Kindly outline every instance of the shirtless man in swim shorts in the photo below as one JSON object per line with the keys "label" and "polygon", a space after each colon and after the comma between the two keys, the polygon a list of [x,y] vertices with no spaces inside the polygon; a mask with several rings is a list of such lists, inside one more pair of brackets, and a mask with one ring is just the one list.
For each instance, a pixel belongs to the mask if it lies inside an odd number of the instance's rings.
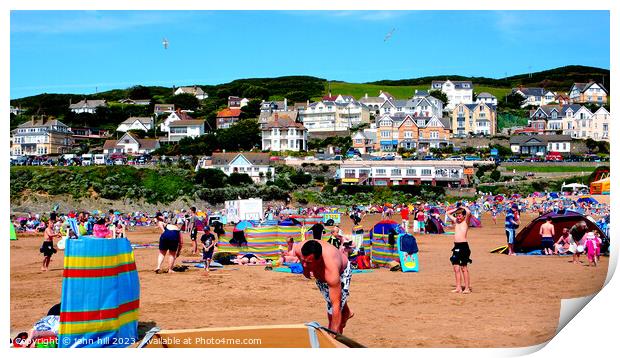
{"label": "shirtless man in swim shorts", "polygon": [[467,294],[471,293],[469,272],[467,267],[468,263],[472,263],[470,256],[471,252],[467,240],[467,235],[469,227],[469,222],[471,214],[470,210],[466,207],[457,205],[457,208],[448,211],[447,214],[451,221],[455,223],[454,228],[455,232],[454,237],[454,245],[450,259],[454,269],[456,285],[455,289],[451,292]]}
{"label": "shirtless man in swim shorts", "polygon": [[552,222],[551,218],[547,218],[545,223],[540,227],[539,233],[541,237],[542,254],[547,255],[552,255],[553,253],[554,242],[555,230],[554,226]]}
{"label": "shirtless man in swim shorts", "polygon": [[329,325],[328,328],[341,334],[348,320],[354,316],[348,306],[347,301],[352,273],[351,267],[346,255],[341,252],[332,245],[324,241],[312,240],[306,240],[295,245],[293,250],[295,254],[301,261],[303,268],[303,273],[306,278],[310,279],[311,275],[316,279],[316,284],[326,300]]}

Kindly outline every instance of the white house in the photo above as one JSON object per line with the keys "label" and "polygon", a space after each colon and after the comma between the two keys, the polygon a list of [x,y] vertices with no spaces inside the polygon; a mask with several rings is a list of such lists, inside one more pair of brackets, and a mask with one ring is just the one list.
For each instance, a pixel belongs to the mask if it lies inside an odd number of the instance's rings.
{"label": "white house", "polygon": [[464,104],[469,104],[473,103],[473,85],[471,81],[453,81],[447,80],[445,81],[432,81],[431,86],[431,90],[440,90],[445,93],[448,99],[448,103],[445,106],[447,110],[452,110],[454,106],[461,103]]}
{"label": "white house", "polygon": [[262,151],[303,151],[307,150],[307,135],[308,131],[303,124],[294,121],[287,117],[278,117],[277,112],[276,115],[275,120],[267,123],[261,131],[262,140]]}
{"label": "white house", "polygon": [[183,111],[177,110],[177,111],[170,113],[170,114],[160,125],[160,130],[163,132],[169,132],[169,128],[170,124],[176,121],[183,120],[191,120],[195,119],[193,118]]}
{"label": "white house", "polygon": [[299,119],[310,132],[345,131],[360,124],[370,122],[370,113],[367,106],[354,100],[350,102],[344,102],[324,101],[311,103],[305,108],[299,110]]}
{"label": "white house", "polygon": [[168,141],[175,142],[187,137],[194,138],[204,135],[204,128],[205,120],[197,120],[191,119],[189,120],[181,120],[175,121],[169,124]]}
{"label": "white house", "polygon": [[601,105],[607,103],[608,92],[604,86],[597,82],[591,81],[587,83],[574,83],[569,91],[569,95],[571,102],[576,103],[593,103]]}
{"label": "white house", "polygon": [[611,113],[601,106],[593,115],[592,126],[590,134],[590,138],[597,140],[609,141],[609,124],[611,120]]}
{"label": "white house", "polygon": [[547,105],[555,101],[556,93],[546,90],[543,88],[530,88],[520,87],[518,88],[513,88],[511,93],[517,93],[525,98],[521,105],[522,108],[529,106],[536,106]]}
{"label": "white house", "polygon": [[510,138],[510,146],[513,153],[525,154],[535,156],[533,155],[545,154],[551,151],[568,154],[571,150],[571,137],[564,135],[517,135]]}
{"label": "white house", "polygon": [[370,113],[377,115],[380,114],[380,109],[385,102],[387,100],[383,97],[369,97],[368,94],[364,94],[366,95],[360,99],[359,102],[365,105],[369,108]]}
{"label": "white house", "polygon": [[275,177],[275,170],[270,164],[270,157],[269,153],[260,153],[252,152],[234,153],[213,153],[211,163],[203,162],[202,168],[213,168],[222,170],[227,175],[234,173],[243,173],[248,174],[253,181],[259,183],[263,183]]}
{"label": "white house", "polygon": [[148,131],[154,129],[154,123],[153,118],[149,117],[130,117],[124,121],[118,126],[117,131],[120,132],[126,132],[129,130],[141,130]]}
{"label": "white house", "polygon": [[158,139],[144,139],[138,138],[130,133],[125,133],[119,140],[106,140],[103,147],[104,154],[111,154],[115,153],[126,154],[141,154],[150,153],[160,147]]}
{"label": "white house", "polygon": [[580,106],[578,110],[574,112],[574,113],[570,119],[568,118],[564,121],[563,134],[564,134],[576,139],[586,139],[590,137],[590,133],[593,126],[592,120],[593,116],[592,112],[588,108],[584,106]]}
{"label": "white house", "polygon": [[200,87],[194,85],[194,86],[179,87],[174,91],[174,95],[185,94],[190,94],[195,96],[198,100],[202,100],[208,98],[208,94],[203,91]]}
{"label": "white house", "polygon": [[107,107],[107,104],[105,100],[83,100],[74,104],[70,104],[69,107],[70,110],[75,113],[95,113],[98,107]]}
{"label": "white house", "polygon": [[497,106],[497,98],[491,94],[487,92],[481,92],[476,98],[475,104],[476,103],[477,104],[484,103]]}

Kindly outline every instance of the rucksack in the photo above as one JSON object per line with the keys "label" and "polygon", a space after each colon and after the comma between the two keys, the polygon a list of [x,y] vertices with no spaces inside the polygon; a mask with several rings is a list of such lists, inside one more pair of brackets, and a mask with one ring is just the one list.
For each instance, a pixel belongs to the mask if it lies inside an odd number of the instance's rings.
{"label": "rucksack", "polygon": [[205,226],[203,221],[200,217],[196,216],[194,224],[195,229],[198,231],[203,231]]}

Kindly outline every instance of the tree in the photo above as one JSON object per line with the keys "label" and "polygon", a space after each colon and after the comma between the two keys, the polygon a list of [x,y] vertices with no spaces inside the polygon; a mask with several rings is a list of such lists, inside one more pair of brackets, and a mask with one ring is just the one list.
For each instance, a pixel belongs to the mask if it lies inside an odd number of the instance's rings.
{"label": "tree", "polygon": [[248,174],[244,173],[238,173],[234,172],[229,175],[228,180],[228,184],[232,186],[236,186],[249,185],[253,184],[253,181]]}
{"label": "tree", "polygon": [[502,105],[507,108],[520,109],[523,102],[526,98],[522,95],[521,94],[516,92],[512,92],[512,93],[506,95],[503,100],[498,105]]}
{"label": "tree", "polygon": [[139,85],[129,88],[128,93],[128,97],[131,99],[150,99],[151,97],[151,93],[150,88]]}
{"label": "tree", "polygon": [[200,105],[199,101],[194,95],[187,93],[180,93],[182,94],[175,95],[169,98],[168,102],[175,105],[175,109],[179,109],[190,110],[195,111]]}
{"label": "tree", "polygon": [[497,170],[493,170],[490,175],[490,178],[494,180],[495,181],[499,181],[501,177],[501,173]]}
{"label": "tree", "polygon": [[259,145],[261,140],[259,124],[255,119],[243,119],[234,124],[230,128],[219,130],[217,133],[218,140],[221,147],[220,149],[224,149],[229,151],[244,150],[249,150]]}
{"label": "tree", "polygon": [[199,169],[196,173],[194,177],[194,182],[205,187],[210,188],[221,188],[225,186],[226,180],[226,176],[223,171],[218,169],[210,168],[208,169]]}
{"label": "tree", "polygon": [[429,95],[440,100],[444,103],[444,108],[448,105],[449,101],[447,96],[443,91],[439,90],[431,90],[430,92],[429,90]]}
{"label": "tree", "polygon": [[239,117],[240,119],[257,118],[259,117],[261,109],[261,100],[255,99],[253,99],[249,101],[247,105],[241,108],[241,113]]}
{"label": "tree", "polygon": [[300,186],[301,185],[305,185],[309,184],[312,180],[312,176],[310,174],[306,174],[302,171],[300,170],[295,173],[289,176],[289,178],[293,184]]}

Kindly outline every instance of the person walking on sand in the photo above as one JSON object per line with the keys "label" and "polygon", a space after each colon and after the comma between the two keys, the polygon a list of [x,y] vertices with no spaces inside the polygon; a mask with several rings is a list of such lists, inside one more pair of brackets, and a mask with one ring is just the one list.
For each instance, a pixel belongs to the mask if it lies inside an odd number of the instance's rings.
{"label": "person walking on sand", "polygon": [[468,223],[471,216],[471,213],[468,208],[457,204],[457,207],[447,212],[450,218],[454,223],[454,245],[450,259],[453,266],[455,277],[455,289],[451,292],[467,294],[471,293],[470,281],[470,277],[467,265],[473,261],[469,258],[471,253],[467,240],[467,235],[469,227]]}
{"label": "person walking on sand", "polygon": [[209,267],[212,259],[216,243],[216,239],[214,235],[210,231],[210,227],[205,225],[204,229],[204,233],[200,240],[202,244],[202,258],[204,262],[205,270],[205,275],[208,275],[209,271]]}
{"label": "person walking on sand", "polygon": [[349,319],[354,316],[347,303],[352,273],[351,265],[346,255],[327,242],[315,240],[306,240],[294,245],[294,253],[303,265],[303,275],[309,279],[313,276],[316,280],[316,284],[327,303],[328,328],[338,333],[342,333]]}
{"label": "person walking on sand", "polygon": [[174,272],[173,270],[176,257],[179,255],[183,245],[182,235],[179,229],[176,225],[169,224],[164,228],[164,232],[161,234],[159,242],[159,251],[157,263],[157,267],[155,271],[158,274],[162,272],[161,267],[167,253],[169,254],[168,274]]}
{"label": "person walking on sand", "polygon": [[44,240],[42,245],[40,251],[44,256],[41,271],[47,271],[51,260],[51,256],[58,251],[54,248],[53,239],[56,237],[61,237],[61,234],[54,232],[54,222],[51,220],[49,220],[46,230],[44,232]]}

